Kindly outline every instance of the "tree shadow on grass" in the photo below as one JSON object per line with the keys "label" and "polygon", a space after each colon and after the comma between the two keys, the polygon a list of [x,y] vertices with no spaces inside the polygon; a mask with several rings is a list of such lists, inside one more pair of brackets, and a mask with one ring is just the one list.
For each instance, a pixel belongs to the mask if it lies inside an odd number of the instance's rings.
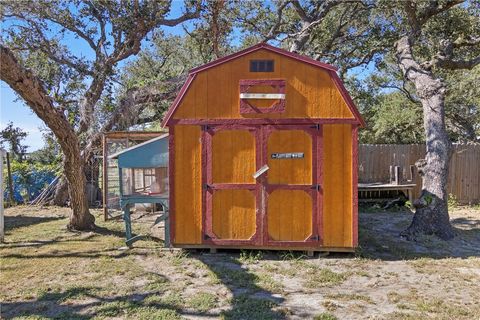
{"label": "tree shadow on grass", "polygon": [[[33,300],[14,302],[4,302],[2,305],[2,319],[13,319],[20,316],[38,316],[43,318],[58,319],[78,319],[85,320],[97,317],[102,318],[153,319],[180,319],[182,315],[195,316],[203,315],[200,312],[188,310],[174,302],[169,302],[166,298],[166,292],[161,290],[123,295],[113,295],[109,296],[102,293],[102,288],[98,287],[73,287],[62,291],[46,292],[41,293],[37,298]],[[166,278],[161,281],[168,281]]]}
{"label": "tree shadow on grass", "polygon": [[200,254],[194,256],[211,270],[218,281],[226,286],[233,296],[230,302],[230,308],[222,313],[224,319],[238,320],[243,319],[284,319],[285,315],[278,307],[284,300],[281,296],[276,296],[272,293],[259,286],[259,277],[244,266],[239,264],[227,256],[217,255]]}
{"label": "tree shadow on grass", "polygon": [[[35,254],[15,254],[17,253],[9,254],[3,254],[2,258],[8,259],[7,258],[23,259],[30,260],[28,259],[49,258],[88,258],[93,259],[105,257],[120,258],[130,255],[127,251],[120,251],[115,248],[109,248],[107,249],[93,250],[89,250],[80,252],[60,251],[56,251],[55,253]],[[149,252],[136,252],[135,255],[138,256],[147,256]]]}
{"label": "tree shadow on grass", "polygon": [[114,236],[120,238],[125,238],[125,233],[124,231],[114,230],[113,229],[99,226],[96,226],[94,232],[97,234],[107,236]]}
{"label": "tree shadow on grass", "polygon": [[5,230],[6,232],[14,230],[14,229],[33,225],[57,220],[66,219],[62,216],[48,216],[44,217],[34,216],[18,215],[16,216],[4,216]]}
{"label": "tree shadow on grass", "polygon": [[[96,316],[101,317],[117,317],[138,318],[142,317],[147,319],[176,319],[184,315],[208,317],[216,318],[222,315],[224,319],[285,319],[285,314],[278,308],[284,299],[275,295],[259,285],[259,277],[254,273],[240,264],[233,257],[220,254],[212,255],[192,254],[191,257],[200,261],[211,271],[216,283],[225,285],[232,294],[228,309],[220,313],[216,308],[212,310],[197,310],[189,308],[184,304],[179,304],[166,298],[167,292],[163,289],[151,291],[148,283],[141,288],[127,295],[112,295],[104,292],[105,288],[78,286],[59,291],[51,291],[41,292],[34,300],[10,302],[6,301],[2,306],[4,319],[9,319],[23,315],[33,315],[56,319],[90,319]],[[111,250],[98,250],[98,252],[58,252],[33,256],[15,255],[16,258],[40,258],[75,257],[100,258],[104,256],[118,258],[122,255],[149,255],[152,251],[138,252],[125,251],[113,256]],[[165,276],[155,273],[155,279],[161,277],[159,288],[169,281]],[[148,279],[148,275],[142,275],[142,279]],[[180,300],[184,299],[180,293]],[[68,286],[74,285],[68,282]]]}
{"label": "tree shadow on grass", "polygon": [[480,257],[480,217],[464,217],[451,219],[451,223],[455,230],[457,235],[453,240],[445,241],[433,235],[419,236],[416,241],[408,241],[400,236],[400,233],[408,227],[412,219],[412,212],[408,210],[386,211],[370,212],[360,211],[359,216],[359,246],[358,254],[363,257],[390,261],[403,260],[409,260],[421,258],[443,259],[444,258],[459,258]]}

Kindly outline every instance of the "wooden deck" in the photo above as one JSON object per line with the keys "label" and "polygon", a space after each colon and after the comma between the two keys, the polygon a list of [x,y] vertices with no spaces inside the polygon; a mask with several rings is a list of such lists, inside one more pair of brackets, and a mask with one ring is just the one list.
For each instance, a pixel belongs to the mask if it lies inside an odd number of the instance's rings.
{"label": "wooden deck", "polygon": [[398,191],[405,192],[411,204],[412,202],[413,204],[413,189],[415,188],[416,184],[401,184],[377,183],[359,183],[358,186],[358,192],[372,192],[379,191],[377,192],[384,191]]}

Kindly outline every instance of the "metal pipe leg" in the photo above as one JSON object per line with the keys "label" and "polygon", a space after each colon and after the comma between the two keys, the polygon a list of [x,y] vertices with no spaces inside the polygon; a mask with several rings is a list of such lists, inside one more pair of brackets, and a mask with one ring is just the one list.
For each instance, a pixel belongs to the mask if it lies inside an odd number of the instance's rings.
{"label": "metal pipe leg", "polygon": [[124,208],[123,212],[124,210],[123,218],[125,223],[126,237],[126,241],[130,240],[132,237],[132,232],[130,214],[130,210],[128,206],[128,205]]}

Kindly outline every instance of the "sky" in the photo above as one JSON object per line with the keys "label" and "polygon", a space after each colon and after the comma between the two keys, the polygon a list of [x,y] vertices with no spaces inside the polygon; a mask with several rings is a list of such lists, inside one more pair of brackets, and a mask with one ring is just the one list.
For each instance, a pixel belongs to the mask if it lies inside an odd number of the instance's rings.
{"label": "sky", "polygon": [[18,100],[14,92],[6,83],[2,81],[0,89],[0,129],[4,129],[8,124],[9,122],[13,122],[15,127],[19,127],[28,134],[25,140],[24,144],[28,145],[28,151],[30,152],[41,148],[43,145],[42,135],[39,128],[42,126],[42,121],[20,100]]}

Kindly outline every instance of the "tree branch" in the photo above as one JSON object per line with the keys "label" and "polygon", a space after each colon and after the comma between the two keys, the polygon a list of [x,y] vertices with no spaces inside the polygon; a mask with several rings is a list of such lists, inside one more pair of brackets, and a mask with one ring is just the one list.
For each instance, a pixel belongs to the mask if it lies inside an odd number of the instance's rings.
{"label": "tree branch", "polygon": [[94,107],[100,98],[107,80],[114,73],[114,65],[130,56],[138,54],[141,48],[141,42],[150,31],[159,26],[173,26],[199,16],[201,7],[198,1],[194,12],[188,11],[177,18],[169,19],[145,16],[135,7],[133,15],[136,20],[133,24],[134,28],[127,33],[125,38],[122,42],[122,29],[113,24],[112,29],[114,36],[114,47],[113,52],[109,57],[97,56],[96,66],[99,68],[90,86],[87,90],[81,102],[80,107],[81,116],[80,123],[79,132],[84,132],[90,127],[89,125],[93,120],[93,115]]}
{"label": "tree branch", "polygon": [[323,20],[333,8],[343,3],[362,3],[362,0],[341,1],[343,0],[326,0],[312,12],[311,16],[307,15],[307,14],[301,5],[298,0],[294,0],[292,3],[296,11],[300,18],[301,22],[301,30],[295,33],[287,35],[295,40],[294,41],[289,51],[298,52],[302,50],[305,45],[310,37],[313,28],[322,22]]}
{"label": "tree branch", "polygon": [[[98,131],[89,137],[89,141],[85,148],[84,147],[83,155],[85,159],[89,158],[100,144],[103,133],[115,129],[123,129],[139,123],[139,119],[138,115],[151,103],[158,103],[166,100],[168,101],[172,101],[180,89],[181,85],[184,81],[183,77],[179,77],[160,84],[154,84],[139,88],[134,88],[127,91],[125,95],[121,100],[119,105],[109,118]],[[165,90],[159,90],[163,87],[169,87]],[[157,117],[162,118],[158,114],[153,117]]]}
{"label": "tree branch", "polygon": [[439,4],[438,1],[429,1],[428,4],[429,4],[423,11],[419,13],[418,17],[418,21],[420,25],[420,27],[424,25],[430,18],[444,12],[457,5],[465,2],[465,0],[451,0],[443,4]]}
{"label": "tree branch", "polygon": [[448,59],[440,57],[437,58],[435,65],[441,67],[445,69],[451,70],[466,69],[470,70],[480,64],[480,56],[477,57],[472,59],[466,60],[460,60]]}
{"label": "tree branch", "polygon": [[480,64],[480,56],[475,57],[470,59],[454,59],[454,49],[459,48],[476,46],[480,44],[480,37],[478,38],[472,38],[467,40],[463,39],[458,39],[454,41],[448,40],[449,39],[440,41],[440,47],[436,55],[429,61],[423,64],[422,63],[422,67],[429,69],[434,66],[440,67],[446,69],[452,70],[465,69],[471,69]]}
{"label": "tree branch", "polygon": [[[54,106],[54,102],[48,94],[41,80],[34,75],[31,71],[21,66],[11,50],[0,43],[0,51],[2,59],[0,66],[0,78],[8,84],[14,91],[20,95],[30,108],[34,111],[37,116],[45,122],[55,135],[63,150],[66,154],[70,150],[75,149],[75,145],[78,141],[77,137],[65,116],[61,110],[57,110]],[[71,154],[69,156],[75,156]]]}
{"label": "tree branch", "polygon": [[285,1],[280,2],[280,4],[277,8],[277,18],[275,23],[270,29],[266,36],[265,36],[263,41],[265,42],[274,38],[275,38],[282,21],[283,15],[283,11],[287,6],[290,2],[287,0],[283,0]]}
{"label": "tree branch", "polygon": [[[307,14],[301,5],[298,0],[292,0],[291,2],[295,10],[303,22],[313,22],[313,18],[308,16]],[[318,12],[321,12],[321,10],[318,10]]]}
{"label": "tree branch", "polygon": [[417,12],[417,2],[412,0],[406,0],[404,6],[405,11],[407,14],[407,19],[412,30],[413,34],[419,33],[424,24],[432,17],[444,12],[455,6],[464,2],[464,0],[451,0],[443,4],[439,4],[438,1],[429,1],[428,6],[421,11],[422,12]]}

